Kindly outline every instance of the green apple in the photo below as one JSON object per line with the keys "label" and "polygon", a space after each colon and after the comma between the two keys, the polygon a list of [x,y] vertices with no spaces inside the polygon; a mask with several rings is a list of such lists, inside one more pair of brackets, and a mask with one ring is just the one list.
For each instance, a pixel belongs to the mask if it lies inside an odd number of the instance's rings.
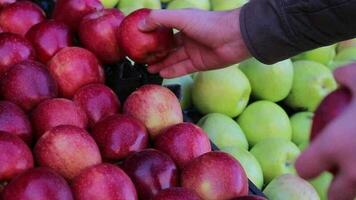
{"label": "green apple", "polygon": [[162,3],[167,3],[173,0],[161,0]]}
{"label": "green apple", "polygon": [[217,10],[215,11],[222,10],[229,10],[241,7],[246,3],[249,1],[247,0],[211,0],[212,11],[213,10]]}
{"label": "green apple", "polygon": [[209,71],[205,72],[201,72],[195,75],[194,82],[192,90],[192,97],[193,103],[198,110],[203,114],[216,113],[221,113],[229,116],[230,117],[235,117],[239,115],[244,109],[248,103],[251,92],[251,87],[249,82],[246,76],[235,66],[232,66],[227,68],[216,70]]}
{"label": "green apple", "polygon": [[311,112],[300,112],[295,114],[290,118],[292,129],[292,141],[298,146],[303,143],[308,142],[309,140],[311,129],[312,122],[314,114]]}
{"label": "green apple", "polygon": [[205,116],[197,123],[208,135],[211,140],[217,147],[222,148],[231,146],[235,147],[239,147],[248,150],[248,143],[246,138],[242,130],[238,124],[234,120],[227,116],[222,114],[216,113],[212,113]]}
{"label": "green apple", "polygon": [[333,70],[337,68],[341,67],[356,61],[356,46],[354,47],[352,47],[344,48],[338,52],[335,58],[333,63],[328,67],[332,70]]}
{"label": "green apple", "polygon": [[309,145],[309,141],[305,141],[307,142],[303,142],[298,145],[298,148],[301,150],[299,151],[304,151]]}
{"label": "green apple", "polygon": [[127,15],[134,11],[138,9],[144,8],[157,9],[161,9],[161,4],[160,0],[120,0],[118,6],[119,9]]}
{"label": "green apple", "polygon": [[210,10],[210,1],[208,0],[173,0],[171,1],[170,1],[167,7],[167,9],[176,9],[191,8],[195,8],[205,10]]}
{"label": "green apple", "polygon": [[250,151],[260,163],[263,172],[264,178],[265,183],[269,183],[271,181],[275,178],[283,174],[289,174],[287,173],[294,174],[295,172],[294,163],[297,157],[299,156],[300,152],[299,148],[293,143],[289,140],[277,138],[271,138],[273,139],[264,140],[256,144]]}
{"label": "green apple", "polygon": [[271,200],[320,200],[318,194],[312,186],[308,182],[297,176],[289,174],[285,174],[285,175],[280,176],[275,179],[269,184],[267,186],[264,190],[264,194]]}
{"label": "green apple", "polygon": [[327,200],[328,198],[328,190],[330,185],[333,178],[333,176],[332,174],[328,172],[325,172],[318,177],[310,181],[311,185],[313,185],[313,186],[319,195],[321,200]]}
{"label": "green apple", "polygon": [[189,108],[191,105],[191,91],[193,83],[193,80],[191,76],[190,75],[186,75],[178,78],[170,79],[164,79],[162,84],[164,85],[177,84],[181,85],[181,90],[182,98],[180,102],[183,110]]}
{"label": "green apple", "polygon": [[327,67],[319,63],[312,61],[297,61],[293,63],[294,67],[294,76],[292,88],[290,93],[286,100],[286,104],[291,107],[297,109],[304,109],[313,112],[319,104],[323,98],[331,92],[336,89],[337,85],[332,73]]}
{"label": "green apple", "polygon": [[354,39],[352,39],[340,42],[338,45],[337,50],[339,52],[343,50],[344,49],[352,47],[356,47],[356,38]]}
{"label": "green apple", "polygon": [[331,64],[335,56],[336,52],[336,45],[329,45],[331,46],[327,46],[323,47],[308,51],[294,57],[293,59],[294,61],[301,60],[308,60],[317,62],[323,64],[327,66],[327,65]]}
{"label": "green apple", "polygon": [[242,70],[249,80],[251,85],[252,91],[252,95],[258,99],[268,100],[270,101],[277,102],[286,98],[290,91],[292,86],[293,80],[293,65],[290,59],[277,63],[273,65],[266,65],[261,63],[254,58],[252,58],[240,63],[239,68]]}
{"label": "green apple", "polygon": [[251,153],[244,149],[237,147],[224,147],[226,148],[221,148],[221,150],[230,154],[236,159],[238,160],[244,169],[249,179],[260,189],[262,189],[263,183],[263,175],[261,167],[257,160]]}
{"label": "green apple", "polygon": [[245,134],[249,144],[252,146],[261,141],[271,138],[282,138],[287,140],[291,140],[292,134],[292,130],[289,118],[286,112],[278,105],[272,102],[266,101],[258,101],[249,105],[242,113],[237,120],[238,123],[241,127]]}
{"label": "green apple", "polygon": [[100,0],[104,7],[107,8],[112,8],[116,6],[118,4],[119,0]]}

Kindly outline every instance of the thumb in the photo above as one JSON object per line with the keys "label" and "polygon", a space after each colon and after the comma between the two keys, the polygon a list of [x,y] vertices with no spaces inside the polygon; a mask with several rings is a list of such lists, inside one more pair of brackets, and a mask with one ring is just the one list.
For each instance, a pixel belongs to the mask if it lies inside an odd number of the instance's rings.
{"label": "thumb", "polygon": [[337,68],[334,72],[335,79],[342,85],[347,87],[348,89],[352,90],[353,93],[356,94],[356,63],[351,63],[353,64],[350,64],[340,68]]}

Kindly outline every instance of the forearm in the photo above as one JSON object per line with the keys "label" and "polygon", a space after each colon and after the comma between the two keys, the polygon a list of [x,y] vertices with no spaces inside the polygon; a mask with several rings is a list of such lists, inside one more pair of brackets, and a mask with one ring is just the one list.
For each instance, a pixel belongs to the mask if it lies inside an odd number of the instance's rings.
{"label": "forearm", "polygon": [[286,59],[307,50],[331,44],[344,40],[356,37],[356,0],[311,0],[307,1],[297,0],[252,0],[242,8],[240,18],[241,30],[243,38],[251,54],[261,61],[268,64],[274,63],[278,61]]}

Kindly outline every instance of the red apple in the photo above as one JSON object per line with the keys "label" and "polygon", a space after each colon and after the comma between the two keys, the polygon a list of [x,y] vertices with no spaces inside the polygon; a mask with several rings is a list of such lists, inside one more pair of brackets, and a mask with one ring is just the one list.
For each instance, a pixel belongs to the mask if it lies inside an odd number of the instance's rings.
{"label": "red apple", "polygon": [[18,137],[12,134],[0,131],[0,181],[8,181],[10,180],[19,174],[27,170],[28,169],[33,168],[34,164],[32,153],[28,146]]}
{"label": "red apple", "polygon": [[124,54],[121,49],[116,37],[116,33],[121,23],[125,16],[122,12],[117,9],[104,9],[106,10],[97,11],[89,14],[85,16],[82,20],[80,25],[79,32],[80,40],[84,47],[85,47],[92,52],[104,63],[111,64],[116,62],[124,58]]}
{"label": "red apple", "polygon": [[135,11],[126,17],[122,22],[119,29],[118,34],[119,43],[124,51],[130,58],[136,62],[144,64],[151,64],[160,61],[166,57],[172,49],[174,47],[173,30],[169,28],[163,27],[157,28],[156,30],[149,32],[143,32],[138,29],[138,24],[143,20],[150,14],[151,10],[149,9],[141,9],[136,11]]}
{"label": "red apple", "polygon": [[78,176],[73,180],[72,184],[72,188],[74,196],[76,200],[108,200],[112,199],[123,200],[137,200],[137,193],[135,187],[130,179],[123,170],[116,166],[111,164],[100,164],[89,168],[85,170]]}
{"label": "red apple", "polygon": [[211,151],[211,146],[210,141],[206,133],[199,127],[191,123],[182,123],[173,126],[169,128],[163,133],[158,136],[155,141],[155,148],[169,155],[181,170],[188,163],[199,156]]}
{"label": "red apple", "polygon": [[47,20],[49,21],[44,21],[34,26],[27,32],[26,37],[32,44],[37,54],[38,58],[42,63],[46,63],[60,50],[65,47],[72,46],[72,36],[69,27],[63,23],[52,20]]}
{"label": "red apple", "polygon": [[53,171],[47,168],[35,168],[27,171],[23,173],[17,177],[5,187],[2,197],[5,200],[60,200],[74,200],[69,186],[65,180],[60,176]]}
{"label": "red apple", "polygon": [[150,199],[161,191],[161,190],[177,186],[178,184],[177,169],[173,161],[165,154],[157,150],[151,149],[147,149],[140,152],[135,153],[130,156],[124,161],[123,168],[130,177],[136,187],[138,193],[139,199]]}
{"label": "red apple", "polygon": [[18,34],[24,36],[31,27],[36,24],[42,21],[46,18],[44,11],[38,6],[36,4],[29,1],[20,1],[11,4],[7,6],[0,11],[0,25],[5,32],[9,32]]}
{"label": "red apple", "polygon": [[78,28],[83,17],[87,14],[94,11],[101,10],[104,8],[100,1],[98,0],[57,0],[53,13],[53,17],[56,21],[60,21],[65,23],[66,24],[70,27],[72,31],[76,31]]}
{"label": "red apple", "polygon": [[144,85],[134,92],[129,96],[124,104],[124,113],[128,114],[138,119],[144,123],[150,134],[153,139],[155,137],[167,128],[173,125],[183,122],[183,116],[179,101],[172,91],[162,86],[156,85]]}
{"label": "red apple", "polygon": [[322,131],[329,123],[335,119],[344,111],[345,111],[350,102],[351,102],[352,96],[351,92],[346,88],[340,88],[331,93],[326,97],[324,99],[320,104],[315,112],[312,125],[311,136],[311,141],[313,141]]}
{"label": "red apple", "polygon": [[45,133],[38,141],[34,149],[34,152],[37,163],[41,166],[48,167],[53,169],[62,176],[67,179],[70,180],[81,173],[81,171],[91,166],[101,163],[101,157],[99,149],[94,140],[89,134],[88,132],[83,129],[69,125],[62,125],[53,128]]}
{"label": "red apple", "polygon": [[31,119],[32,123],[35,133],[36,137],[39,138],[47,131],[54,127],[61,125],[71,125],[86,129],[87,125],[87,118],[85,112],[77,105],[73,101],[66,99],[56,98],[52,99],[46,100],[39,104],[34,110],[31,115]]}
{"label": "red apple", "polygon": [[248,195],[250,196],[246,196],[238,197],[231,200],[268,200],[266,198],[258,196],[252,195]]}
{"label": "red apple", "polygon": [[183,170],[181,176],[181,183],[183,187],[188,188],[193,190],[203,199],[215,200],[230,199],[241,196],[248,195],[248,180],[246,174],[244,170],[238,161],[228,154],[221,152],[209,152],[197,158],[188,164]]}
{"label": "red apple", "polygon": [[27,116],[23,110],[15,104],[11,102],[5,101],[0,101],[0,131],[7,132],[15,135],[22,139],[23,141],[29,145],[32,143],[32,130],[30,122]]}
{"label": "red apple", "polygon": [[102,84],[90,84],[78,90],[74,96],[73,101],[80,106],[86,112],[89,121],[89,125],[92,127],[98,122],[103,119],[109,116],[117,113],[120,109],[120,103],[118,98],[112,90],[106,86]]}
{"label": "red apple", "polygon": [[92,132],[93,137],[97,143],[101,151],[103,158],[107,160],[112,160],[112,161],[124,159],[129,155],[135,152],[140,151],[147,147],[149,138],[146,129],[142,123],[136,119],[130,116],[122,115],[115,115],[108,117],[96,124]]}
{"label": "red apple", "polygon": [[16,2],[16,0],[0,0],[0,9],[4,8],[4,7],[8,6],[8,5]]}
{"label": "red apple", "polygon": [[66,47],[61,50],[53,57],[49,63],[49,69],[52,75],[58,84],[60,94],[64,97],[70,98],[74,95],[77,90],[86,85],[93,83],[104,83],[104,75],[102,67],[97,59],[94,54],[87,50],[82,48],[76,47]]}
{"label": "red apple", "polygon": [[48,99],[56,97],[58,93],[57,90],[57,84],[51,76],[49,72],[44,65],[38,62],[32,61],[24,61],[14,66],[6,73],[2,77],[0,89],[2,97],[6,100],[14,102],[26,111],[30,111],[42,101]]}
{"label": "red apple", "polygon": [[194,191],[184,188],[171,188],[163,190],[156,195],[152,200],[201,200],[201,199]]}
{"label": "red apple", "polygon": [[30,42],[18,35],[10,33],[1,33],[0,36],[0,76],[6,72],[14,65],[26,60],[35,58],[35,51],[32,47]]}

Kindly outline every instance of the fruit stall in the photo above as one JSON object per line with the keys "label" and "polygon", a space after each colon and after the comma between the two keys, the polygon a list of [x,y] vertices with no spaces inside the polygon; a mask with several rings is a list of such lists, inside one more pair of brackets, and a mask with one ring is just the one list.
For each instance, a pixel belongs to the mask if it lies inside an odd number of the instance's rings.
{"label": "fruit stall", "polygon": [[196,73],[172,79],[164,79],[158,75],[148,73],[146,64],[156,62],[165,58],[172,47],[174,30],[164,27],[158,32],[143,33],[136,28],[138,23],[149,14],[150,9],[170,9],[193,8],[205,10],[227,10],[241,7],[248,0],[38,0],[28,1],[4,0],[0,3],[0,200],[91,200],[265,200],[327,200],[327,190],[333,177],[328,171],[313,180],[304,180],[296,174],[294,163],[299,155],[334,116],[329,116],[325,111],[337,95],[346,104],[352,97],[346,89],[337,89],[337,84],[332,74],[333,70],[356,59],[356,39],[309,51],[272,65],[266,65],[253,58],[223,69]]}

